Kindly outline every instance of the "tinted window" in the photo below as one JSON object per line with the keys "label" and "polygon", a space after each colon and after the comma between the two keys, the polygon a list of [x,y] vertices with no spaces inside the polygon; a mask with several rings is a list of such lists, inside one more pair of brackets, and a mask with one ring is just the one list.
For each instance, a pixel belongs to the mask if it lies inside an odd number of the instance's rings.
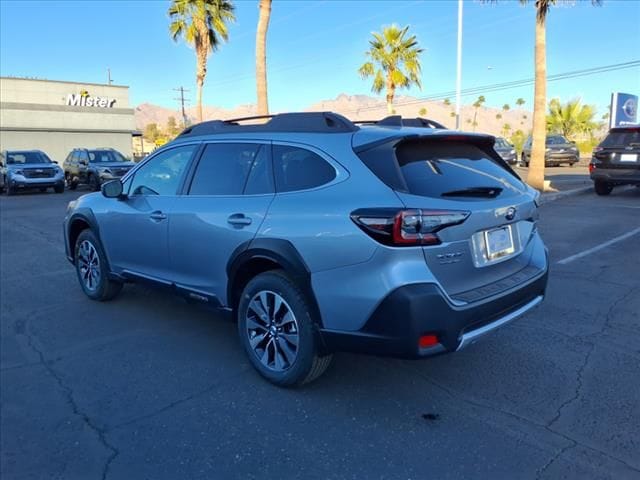
{"label": "tinted window", "polygon": [[505,140],[504,138],[498,137],[495,141],[495,148],[503,149],[512,148],[512,145]]}
{"label": "tinted window", "polygon": [[331,165],[319,156],[312,152],[301,148],[287,146],[273,145],[273,163],[276,183],[276,187],[279,192],[284,192],[309,189],[323,185],[333,180],[336,176],[336,171]]}
{"label": "tinted window", "polygon": [[88,153],[90,163],[113,162],[125,162],[126,160],[120,153],[114,150],[89,150]]}
{"label": "tinted window", "polygon": [[130,187],[130,191],[132,195],[175,195],[180,184],[183,175],[191,157],[197,148],[197,145],[185,145],[168,150],[157,154],[142,166],[135,174]]}
{"label": "tinted window", "polygon": [[563,144],[570,143],[563,136],[555,135],[551,136],[547,136],[546,139],[546,144],[549,145],[559,144]]}
{"label": "tinted window", "polygon": [[208,144],[203,152],[193,177],[189,193],[193,195],[242,195],[246,182],[255,160],[259,157],[259,152],[264,149],[258,144],[241,144],[221,143],[219,144]]}
{"label": "tinted window", "polygon": [[490,155],[480,148],[472,144],[446,141],[404,141],[395,148],[395,160],[393,156],[394,150],[387,145],[364,152],[359,155],[363,161],[381,180],[394,189],[417,195],[429,197],[442,197],[456,199],[481,198],[500,195],[507,196],[522,190],[522,184],[517,178],[492,159]]}
{"label": "tinted window", "polygon": [[87,163],[88,161],[88,156],[86,151],[82,150],[79,150],[77,156],[77,160],[80,162]]}
{"label": "tinted window", "polygon": [[42,153],[37,151],[31,152],[7,152],[7,164],[30,164],[47,163],[51,163],[50,159]]}
{"label": "tinted window", "polygon": [[630,130],[624,131],[616,131],[610,132],[600,145],[602,147],[630,146],[633,146],[630,144],[635,144],[636,147],[640,146],[640,129]]}
{"label": "tinted window", "polygon": [[245,195],[262,194],[274,193],[274,183],[273,172],[271,166],[271,161],[268,146],[262,146],[255,160],[250,172],[244,191]]}

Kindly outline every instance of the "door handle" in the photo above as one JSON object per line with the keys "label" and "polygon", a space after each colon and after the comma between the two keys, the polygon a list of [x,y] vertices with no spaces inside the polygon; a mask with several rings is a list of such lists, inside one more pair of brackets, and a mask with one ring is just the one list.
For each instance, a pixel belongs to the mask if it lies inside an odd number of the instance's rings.
{"label": "door handle", "polygon": [[238,214],[234,214],[229,216],[227,220],[229,224],[236,226],[247,226],[251,224],[253,220],[249,217],[247,217],[243,214],[239,213]]}
{"label": "door handle", "polygon": [[160,211],[155,211],[150,214],[149,218],[155,221],[161,221],[166,219],[167,217],[167,215]]}

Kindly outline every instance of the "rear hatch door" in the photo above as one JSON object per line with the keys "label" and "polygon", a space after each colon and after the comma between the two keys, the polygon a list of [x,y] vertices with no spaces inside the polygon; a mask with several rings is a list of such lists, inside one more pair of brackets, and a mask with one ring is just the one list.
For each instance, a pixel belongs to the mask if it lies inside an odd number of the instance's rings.
{"label": "rear hatch door", "polygon": [[640,127],[634,128],[613,128],[600,145],[594,149],[593,158],[596,162],[602,163],[604,168],[619,169],[626,169],[635,170],[640,169]]}
{"label": "rear hatch door", "polygon": [[534,231],[536,217],[535,192],[525,185],[493,149],[493,137],[449,135],[432,135],[400,141],[395,145],[394,150],[398,176],[394,190],[407,208],[425,211],[462,211],[470,213],[465,221],[438,231],[441,244],[421,247],[428,267],[449,295],[465,300],[465,293],[492,285],[528,267],[531,252],[528,247]]}

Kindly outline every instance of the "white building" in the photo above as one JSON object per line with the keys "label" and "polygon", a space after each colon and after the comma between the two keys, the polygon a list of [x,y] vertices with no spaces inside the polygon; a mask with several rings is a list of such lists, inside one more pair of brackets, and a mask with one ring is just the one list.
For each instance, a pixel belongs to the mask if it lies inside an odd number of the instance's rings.
{"label": "white building", "polygon": [[74,148],[112,147],[129,157],[132,153],[132,135],[135,131],[134,110],[129,104],[129,87],[99,84],[4,77],[0,77],[0,150],[27,149],[38,149],[44,151],[52,159],[62,163],[70,151]]}

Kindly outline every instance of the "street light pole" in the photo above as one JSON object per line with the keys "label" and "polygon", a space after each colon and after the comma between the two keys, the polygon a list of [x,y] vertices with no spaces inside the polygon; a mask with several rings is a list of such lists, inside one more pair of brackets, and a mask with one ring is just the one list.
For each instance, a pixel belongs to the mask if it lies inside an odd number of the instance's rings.
{"label": "street light pole", "polygon": [[458,19],[457,42],[457,67],[456,90],[456,129],[460,131],[460,120],[461,98],[461,72],[462,38],[462,26],[463,4],[463,0],[458,0]]}

